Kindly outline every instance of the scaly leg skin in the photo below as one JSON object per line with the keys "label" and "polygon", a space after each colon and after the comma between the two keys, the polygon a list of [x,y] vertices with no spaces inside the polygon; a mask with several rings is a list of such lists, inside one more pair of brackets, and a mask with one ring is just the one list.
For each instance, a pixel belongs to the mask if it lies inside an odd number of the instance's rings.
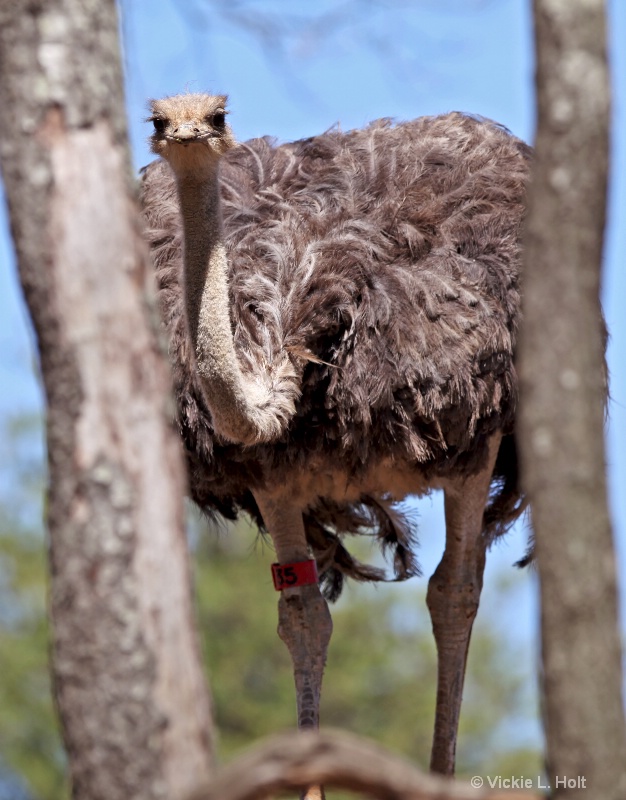
{"label": "scaly leg skin", "polygon": [[490,439],[488,458],[482,470],[462,481],[451,482],[445,489],[446,544],[443,557],[428,585],[427,601],[438,652],[438,669],[436,715],[430,767],[431,771],[450,776],[454,775],[456,745],[464,679],[472,625],[478,609],[485,563],[486,542],[483,536],[483,514],[488,498],[490,483],[501,438],[499,432]]}
{"label": "scaly leg skin", "polygon": [[[299,730],[315,729],[319,728],[319,709],[322,681],[328,647],[332,632],[332,622],[328,606],[317,585],[313,584],[284,589],[278,602],[279,618],[278,633],[290,652],[293,664],[297,701],[298,725]],[[293,506],[286,496],[270,496],[255,492],[255,498],[274,544],[278,562],[282,564],[309,560],[310,556],[304,529],[301,510]],[[302,795],[303,800],[323,800],[325,795],[321,786],[311,786]]]}
{"label": "scaly leg skin", "polygon": [[319,725],[319,709],[321,686],[327,651],[332,632],[332,622],[327,604],[317,585],[308,585],[282,591],[278,604],[279,616],[278,633],[290,652],[294,667],[298,709],[298,728],[303,729],[317,729]]}

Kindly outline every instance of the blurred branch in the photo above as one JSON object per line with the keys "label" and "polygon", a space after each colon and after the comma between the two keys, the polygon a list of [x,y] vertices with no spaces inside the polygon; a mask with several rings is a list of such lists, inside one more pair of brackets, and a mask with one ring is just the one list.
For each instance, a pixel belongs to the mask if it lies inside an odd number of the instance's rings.
{"label": "blurred branch", "polygon": [[492,791],[421,772],[409,762],[362,738],[337,731],[324,731],[320,733],[288,733],[268,739],[235,760],[220,772],[214,782],[192,795],[188,800],[262,800],[279,792],[296,791],[304,787],[318,783],[387,800],[539,800],[539,795],[512,790]]}

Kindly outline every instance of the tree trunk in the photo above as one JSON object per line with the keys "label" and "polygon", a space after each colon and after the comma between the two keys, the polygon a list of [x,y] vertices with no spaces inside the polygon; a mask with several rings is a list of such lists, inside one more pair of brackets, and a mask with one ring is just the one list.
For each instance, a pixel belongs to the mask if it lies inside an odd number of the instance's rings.
{"label": "tree trunk", "polygon": [[603,430],[605,400],[604,331],[599,302],[599,292],[608,166],[610,96],[605,41],[605,13],[603,0],[534,0],[537,65],[538,121],[535,165],[530,193],[524,271],[524,317],[519,356],[521,384],[520,444],[525,486],[531,499],[541,593],[543,684],[548,766],[555,797],[610,799],[626,798],[626,740],[621,689],[621,657],[617,623],[616,571],[610,519],[607,508]]}
{"label": "tree trunk", "polygon": [[68,754],[74,799],[86,800],[180,798],[211,774],[212,736],[210,699],[203,678],[193,623],[189,568],[183,520],[184,473],[169,397],[169,376],[158,334],[151,270],[134,200],[126,143],[115,0],[13,0],[0,6],[0,154],[22,284],[37,335],[48,407],[47,434],[50,480],[48,514],[52,576],[50,599],[53,628],[53,667],[55,692]]}

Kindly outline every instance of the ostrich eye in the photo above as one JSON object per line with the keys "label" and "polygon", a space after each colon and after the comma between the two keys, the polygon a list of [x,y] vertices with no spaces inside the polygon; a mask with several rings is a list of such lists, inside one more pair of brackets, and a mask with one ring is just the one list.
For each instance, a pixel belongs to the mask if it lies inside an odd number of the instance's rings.
{"label": "ostrich eye", "polygon": [[213,125],[216,129],[220,130],[224,129],[225,125],[225,112],[219,111],[212,115],[212,121],[211,119]]}
{"label": "ostrich eye", "polygon": [[151,121],[153,122],[154,129],[156,133],[163,133],[165,129],[166,125],[166,121],[161,118],[155,118]]}

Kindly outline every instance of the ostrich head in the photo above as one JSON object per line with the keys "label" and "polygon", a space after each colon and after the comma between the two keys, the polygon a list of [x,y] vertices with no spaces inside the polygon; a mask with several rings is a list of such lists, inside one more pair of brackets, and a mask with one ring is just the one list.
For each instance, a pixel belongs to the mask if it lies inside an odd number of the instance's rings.
{"label": "ostrich head", "polygon": [[226,96],[211,96],[203,94],[187,94],[150,101],[151,116],[147,119],[154,124],[154,131],[149,140],[153,152],[168,161],[176,174],[193,172],[198,173],[215,169],[220,158],[225,152],[236,144],[232,131],[226,123]]}

